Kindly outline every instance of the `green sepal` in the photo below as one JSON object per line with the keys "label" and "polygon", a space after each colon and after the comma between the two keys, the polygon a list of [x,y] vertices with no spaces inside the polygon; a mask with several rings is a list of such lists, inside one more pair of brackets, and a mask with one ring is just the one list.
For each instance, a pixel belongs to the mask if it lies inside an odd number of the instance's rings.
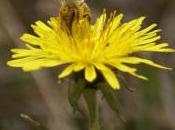
{"label": "green sepal", "polygon": [[86,81],[85,80],[80,78],[81,79],[77,79],[77,81],[74,79],[70,79],[70,83],[68,91],[68,98],[70,103],[73,108],[74,112],[79,111],[80,111],[78,104],[78,100],[79,100],[84,89],[86,85]]}
{"label": "green sepal", "polygon": [[111,109],[116,112],[116,113],[119,117],[121,121],[126,122],[126,120],[121,114],[121,107],[120,103],[116,94],[116,90],[114,90],[106,83],[100,83],[96,86],[98,86],[98,88],[102,93],[106,101]]}
{"label": "green sepal", "polygon": [[96,96],[96,92],[97,90],[93,88],[87,87],[84,91],[84,96],[89,112],[90,126],[90,130],[100,130],[99,115],[99,110],[97,101]]}

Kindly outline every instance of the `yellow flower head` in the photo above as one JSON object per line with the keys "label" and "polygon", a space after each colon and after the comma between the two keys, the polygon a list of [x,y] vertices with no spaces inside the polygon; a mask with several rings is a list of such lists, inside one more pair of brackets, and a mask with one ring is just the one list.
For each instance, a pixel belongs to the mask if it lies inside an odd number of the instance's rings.
{"label": "yellow flower head", "polygon": [[26,48],[24,49],[12,49],[13,54],[12,57],[14,59],[8,62],[8,65],[14,67],[21,67],[25,71],[31,71],[40,69],[46,67],[52,67],[61,65],[66,64],[67,66],[58,77],[61,78],[65,77],[69,75],[73,72],[84,70],[85,79],[90,82],[93,82],[97,77],[97,71],[101,72],[101,73],[111,87],[115,89],[119,89],[120,87],[116,74],[111,70],[116,69],[125,72],[142,79],[147,79],[147,78],[136,73],[137,69],[128,65],[144,63],[152,66],[165,69],[170,69],[157,64],[150,60],[134,56],[132,55],[138,52],[174,52],[174,50],[168,47],[168,43],[157,43],[156,41],[160,39],[160,37],[157,33],[161,30],[152,30],[158,25],[153,24],[148,27],[141,29],[142,23],[146,17],[141,17],[133,20],[129,22],[121,24],[122,17],[123,19],[123,14],[112,13],[108,19],[105,10],[94,24],[90,24],[90,22],[86,19],[77,19],[72,21],[70,28],[66,28],[62,23],[63,22],[61,17],[52,17],[46,24],[38,20],[32,27],[36,35],[25,34],[20,38],[25,42]]}

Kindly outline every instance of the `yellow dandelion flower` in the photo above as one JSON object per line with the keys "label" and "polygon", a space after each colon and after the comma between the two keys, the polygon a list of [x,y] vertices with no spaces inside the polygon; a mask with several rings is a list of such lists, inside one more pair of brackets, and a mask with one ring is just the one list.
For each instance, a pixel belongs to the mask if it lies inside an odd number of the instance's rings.
{"label": "yellow dandelion flower", "polygon": [[145,17],[141,17],[128,22],[123,24],[121,22],[123,14],[117,14],[114,12],[108,19],[105,10],[94,24],[88,24],[87,20],[79,20],[72,23],[71,33],[65,30],[62,25],[60,17],[52,17],[46,24],[41,21],[37,21],[32,27],[36,35],[28,34],[24,34],[20,39],[25,42],[26,48],[24,49],[14,49],[10,50],[14,53],[12,56],[13,60],[8,61],[8,65],[14,67],[21,67],[25,71],[31,71],[40,69],[46,67],[52,67],[61,65],[66,64],[67,66],[61,73],[58,77],[61,78],[65,77],[69,75],[73,72],[84,70],[85,79],[89,82],[93,82],[97,77],[97,71],[101,72],[104,78],[113,89],[119,89],[120,85],[117,76],[112,69],[116,69],[125,72],[142,79],[148,79],[141,75],[137,74],[137,69],[128,65],[130,65],[143,63],[149,65],[160,68],[165,69],[171,69],[160,65],[150,60],[134,56],[132,55],[139,52],[174,52],[175,50],[169,47],[168,43],[156,43],[161,38],[157,33],[161,31],[153,29],[158,25],[153,24],[145,28],[141,29]]}

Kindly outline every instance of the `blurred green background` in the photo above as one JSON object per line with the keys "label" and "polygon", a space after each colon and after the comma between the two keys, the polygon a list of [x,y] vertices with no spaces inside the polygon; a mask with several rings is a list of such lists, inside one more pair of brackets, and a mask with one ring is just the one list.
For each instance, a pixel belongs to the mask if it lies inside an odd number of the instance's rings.
{"label": "blurred green background", "polygon": [[[59,9],[59,5],[57,1],[51,0],[0,0],[0,130],[40,130],[35,125],[27,121],[23,120],[20,116],[21,112],[30,116],[51,130],[87,130],[87,117],[78,113],[74,114],[72,109],[68,102],[67,95],[68,79],[61,81],[57,81],[57,75],[60,71],[60,68],[46,69],[32,73],[24,73],[22,70],[8,67],[6,63],[10,58],[10,49],[18,46],[22,46],[21,42],[18,38],[25,32],[32,32],[30,25],[37,20],[47,21],[49,17],[58,15]],[[175,130],[175,71],[166,71],[142,65],[138,67],[141,71],[140,72],[149,77],[150,81],[142,81],[131,76],[120,74],[121,83],[122,89],[116,93],[122,105],[122,115],[124,115],[128,121],[127,123],[121,122],[116,114],[108,107],[101,94],[99,94],[99,100],[102,122],[102,130]],[[175,48],[175,0],[92,0],[87,0],[92,10],[94,19],[106,8],[108,13],[109,11],[116,10],[125,14],[124,22],[141,16],[146,16],[145,26],[151,23],[158,23],[163,32],[161,32],[162,40],[170,43],[170,46]],[[147,57],[148,57],[164,65],[175,68],[175,54],[148,54],[146,53],[141,55]],[[128,91],[127,87],[135,90],[133,92]],[[81,104],[83,110],[84,108],[84,104],[82,99]]]}

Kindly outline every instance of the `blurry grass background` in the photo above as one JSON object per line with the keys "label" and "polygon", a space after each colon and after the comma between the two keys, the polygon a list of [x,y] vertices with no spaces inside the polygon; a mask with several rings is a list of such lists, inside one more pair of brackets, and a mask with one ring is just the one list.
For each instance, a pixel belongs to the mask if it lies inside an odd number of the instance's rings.
{"label": "blurry grass background", "polygon": [[[58,3],[53,0],[0,0],[0,130],[38,130],[39,128],[28,122],[27,122],[20,118],[20,114],[23,113],[30,115],[31,117],[52,130],[86,130],[87,126],[87,118],[80,114],[79,113],[73,114],[72,109],[68,102],[67,95],[67,91],[68,85],[66,80],[60,84],[57,80],[57,74],[59,73],[60,69],[56,67],[52,69],[46,69],[32,73],[24,73],[22,70],[8,67],[6,63],[10,58],[10,49],[18,46],[22,46],[21,41],[19,41],[19,37],[25,32],[31,32],[30,24],[34,23],[37,20],[47,21],[52,16],[58,16],[59,7]],[[158,70],[155,68],[144,66],[139,67],[141,73],[149,77],[150,81],[141,81],[131,76],[123,74],[121,75],[122,89],[117,94],[122,105],[123,115],[127,118],[128,122],[126,123],[122,123],[114,112],[110,110],[105,101],[101,99],[101,94],[99,97],[103,130],[175,130],[175,71],[170,71]],[[159,28],[163,29],[162,36],[162,41],[168,41],[172,47],[175,47],[175,1],[173,0],[93,0],[87,0],[92,10],[94,19],[102,12],[103,8],[106,8],[108,12],[116,10],[125,14],[124,22],[125,21],[142,16],[146,16],[147,18],[144,26],[154,22],[159,24]],[[171,54],[156,54],[152,55],[146,53],[142,55],[153,59],[164,65],[166,65],[175,68],[175,55]],[[136,90],[131,92],[126,89],[126,86]]]}

